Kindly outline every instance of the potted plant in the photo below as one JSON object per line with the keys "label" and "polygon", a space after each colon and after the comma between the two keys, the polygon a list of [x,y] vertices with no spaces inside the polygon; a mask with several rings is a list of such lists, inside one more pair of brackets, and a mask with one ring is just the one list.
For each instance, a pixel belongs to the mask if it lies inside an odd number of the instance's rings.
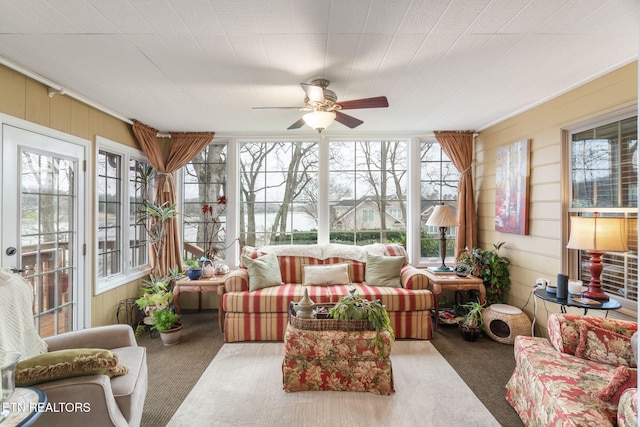
{"label": "potted plant", "polygon": [[478,301],[471,301],[459,307],[467,311],[458,325],[462,336],[467,341],[476,341],[480,334],[481,333],[483,320],[482,314],[485,306]]}
{"label": "potted plant", "polygon": [[197,280],[201,278],[202,274],[202,268],[199,263],[197,259],[193,258],[189,259],[184,259],[184,263],[187,267],[187,275],[190,280]]}
{"label": "potted plant", "polygon": [[383,349],[384,343],[380,335],[381,331],[388,331],[393,342],[395,338],[394,332],[390,324],[390,320],[387,312],[380,300],[371,301],[360,297],[356,289],[351,289],[348,295],[341,297],[335,305],[329,310],[329,314],[332,318],[340,320],[368,320],[376,331],[375,344],[377,349]]}
{"label": "potted plant", "polygon": [[458,262],[453,269],[457,277],[462,277],[462,278],[466,277],[470,274],[471,270],[471,266],[461,262]]}
{"label": "potted plant", "polygon": [[160,203],[152,197],[153,182],[156,176],[156,171],[150,166],[144,167],[140,166],[137,171],[137,178],[143,198],[141,206],[136,212],[136,222],[144,227],[149,239],[149,244],[153,251],[155,257],[156,263],[153,273],[157,276],[164,276],[170,272],[161,271],[161,263],[157,261],[162,259],[165,242],[165,237],[167,230],[169,221],[173,221],[178,214],[176,204]]}
{"label": "potted plant", "polygon": [[154,311],[167,309],[172,300],[173,295],[169,288],[170,286],[171,280],[170,276],[158,278],[151,273],[149,280],[144,280],[144,285],[141,290],[139,298],[134,303],[144,312],[146,316],[152,316]]}
{"label": "potted plant", "polygon": [[163,310],[158,310],[154,311],[153,316],[151,329],[159,331],[162,342],[166,346],[171,346],[180,342],[183,325],[180,321],[180,316],[170,309]]}
{"label": "potted plant", "polygon": [[460,254],[457,259],[457,264],[465,265],[469,266],[472,274],[482,279],[486,289],[486,296],[487,304],[502,303],[504,294],[510,287],[510,278],[509,273],[510,259],[499,254],[499,250],[506,243],[500,242],[493,245],[493,250],[487,250],[479,248],[467,249]]}

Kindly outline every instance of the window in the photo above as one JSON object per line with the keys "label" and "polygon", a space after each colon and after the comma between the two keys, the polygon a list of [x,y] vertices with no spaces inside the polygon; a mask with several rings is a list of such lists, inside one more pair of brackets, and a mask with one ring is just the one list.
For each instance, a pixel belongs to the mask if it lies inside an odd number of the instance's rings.
{"label": "window", "polygon": [[[596,212],[602,216],[626,218],[628,251],[623,253],[607,252],[603,258],[604,267],[601,278],[604,291],[617,299],[637,301],[638,297],[637,280],[637,189],[638,168],[637,145],[637,117],[635,116],[570,133],[569,146],[571,163],[569,215],[593,216]],[[570,269],[586,284],[590,277],[588,266],[589,255],[584,251],[576,251],[578,255],[570,259]]]}
{"label": "window", "polygon": [[149,184],[142,181],[142,175],[141,171],[148,171],[152,167],[145,161],[129,158],[128,179],[129,215],[129,221],[128,225],[129,231],[129,268],[133,270],[148,266],[149,265],[148,248],[148,238],[145,226],[137,221],[137,213],[143,209],[143,201],[146,197],[145,192],[145,187]]}
{"label": "window", "polygon": [[226,249],[225,245],[227,209],[226,203],[227,195],[227,144],[212,143],[183,168],[183,179],[184,183],[182,215],[183,219],[184,259],[205,257],[209,258],[226,259]]}
{"label": "window", "polygon": [[[185,256],[197,255],[204,245],[204,219],[198,215],[203,203],[212,204],[222,195],[234,195],[228,207],[232,210],[228,223],[226,214],[220,217],[223,225],[218,244],[232,245],[231,238],[239,237],[242,245],[255,246],[291,244],[338,243],[361,245],[390,242],[407,243],[408,215],[414,222],[424,210],[443,201],[456,206],[458,174],[451,162],[442,152],[435,139],[422,143],[417,139],[386,139],[340,140],[322,135],[317,141],[235,139],[215,141],[203,155],[185,167],[183,184]],[[434,234],[430,238],[434,241],[433,262],[438,260],[438,236]],[[417,249],[420,234],[411,235],[412,250]],[[212,156],[211,148],[216,145],[227,148]],[[409,167],[417,169],[422,165],[422,173],[408,174]],[[422,210],[418,194],[418,187],[422,187]],[[408,190],[410,182],[415,200],[411,200]],[[227,234],[227,225],[233,229],[233,236]],[[228,182],[224,181],[228,173],[234,177]],[[422,150],[423,164],[418,160]],[[451,247],[455,234],[450,234]],[[423,239],[427,241],[427,234],[423,231]],[[235,248],[226,250],[231,255]],[[227,165],[227,153],[231,160]]]}
{"label": "window", "polygon": [[[421,237],[421,258],[427,258],[440,259],[439,245],[440,239],[439,227],[427,226],[426,222],[429,218],[435,206],[439,204],[448,204],[455,214],[457,207],[457,197],[459,177],[459,173],[453,163],[435,140],[421,142],[420,179],[420,185],[421,205],[420,209]],[[446,252],[446,257],[454,257],[455,246],[456,227],[449,227],[446,236],[447,243]]]}
{"label": "window", "polygon": [[373,222],[374,220],[374,211],[370,209],[365,209],[363,210],[362,211],[362,222],[364,223],[369,222]]}
{"label": "window", "polygon": [[144,226],[136,223],[136,212],[141,207],[143,196],[139,170],[146,170],[149,166],[141,152],[97,136],[98,151],[96,161],[97,169],[96,190],[98,205],[96,222],[98,226],[96,244],[97,261],[96,270],[96,294],[115,288],[143,275],[149,265],[148,248]]}
{"label": "window", "polygon": [[331,141],[329,147],[329,175],[330,235],[330,242],[364,245],[372,243],[397,242],[406,243],[407,177],[407,141],[395,140],[381,140],[379,141]]}
{"label": "window", "polygon": [[98,266],[97,273],[99,280],[122,272],[122,256],[121,252],[122,224],[123,211],[122,206],[123,202],[122,195],[122,156],[99,149],[98,155],[97,168],[98,229],[97,235],[98,247]]}
{"label": "window", "polygon": [[247,245],[256,246],[297,243],[298,244],[317,243],[318,161],[318,144],[314,142],[242,142],[239,147],[240,203],[239,225],[242,242]]}

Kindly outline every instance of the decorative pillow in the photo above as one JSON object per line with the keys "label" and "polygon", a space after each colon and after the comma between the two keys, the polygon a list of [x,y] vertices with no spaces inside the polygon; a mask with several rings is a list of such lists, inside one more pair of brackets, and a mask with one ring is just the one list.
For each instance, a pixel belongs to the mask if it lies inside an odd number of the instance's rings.
{"label": "decorative pillow", "polygon": [[243,255],[243,259],[247,266],[249,277],[249,290],[252,291],[268,287],[278,286],[282,284],[281,272],[277,256],[274,254],[266,254],[258,258],[252,259]]}
{"label": "decorative pillow", "polygon": [[307,286],[312,285],[319,285],[323,286],[330,285],[350,284],[348,267],[349,268],[348,263],[337,263],[339,264],[323,265],[305,265],[303,268],[303,285]]}
{"label": "decorative pillow", "polygon": [[18,362],[15,375],[16,386],[26,386],[68,378],[89,375],[107,375],[111,377],[123,375],[128,373],[128,368],[118,364],[118,355],[108,350],[91,348],[82,348],[53,351],[46,353]]}
{"label": "decorative pillow", "polygon": [[370,253],[367,253],[366,260],[365,281],[368,285],[375,286],[397,287],[401,287],[401,269],[405,260],[405,256],[383,256]]}
{"label": "decorative pillow", "polygon": [[263,255],[257,248],[250,246],[242,246],[240,250],[240,254],[239,267],[242,268],[247,268],[246,262],[244,261],[244,257],[247,257],[251,259],[255,259]]}
{"label": "decorative pillow", "polygon": [[626,366],[619,366],[616,370],[614,376],[608,385],[595,393],[598,398],[612,403],[616,405],[619,403],[622,393],[629,388],[637,388],[637,369],[630,368]]}
{"label": "decorative pillow", "polygon": [[585,359],[616,366],[622,365],[636,367],[636,360],[631,345],[630,338],[605,329],[594,326],[586,322],[580,321],[580,339],[575,352],[575,356]]}

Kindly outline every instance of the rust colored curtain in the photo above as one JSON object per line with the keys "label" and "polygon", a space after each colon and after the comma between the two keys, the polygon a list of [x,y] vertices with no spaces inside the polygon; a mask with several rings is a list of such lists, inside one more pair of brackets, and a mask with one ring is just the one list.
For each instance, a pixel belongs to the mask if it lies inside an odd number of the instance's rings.
{"label": "rust colored curtain", "polygon": [[[199,153],[204,150],[214,137],[214,132],[170,132],[171,142],[169,152],[166,159],[163,158],[161,148],[157,140],[157,130],[134,120],[133,127],[133,132],[151,164],[158,171],[158,178],[156,182],[155,197],[157,203],[161,205],[166,202],[170,205],[176,203],[176,194],[174,172],[185,165]],[[170,268],[181,267],[182,263],[182,254],[177,221],[173,219],[168,222],[167,229],[164,239],[164,249],[160,260],[156,260],[151,250],[151,267],[159,276],[167,275]]]}
{"label": "rust colored curtain", "polygon": [[455,245],[455,254],[456,256],[467,247],[472,248],[476,247],[477,243],[477,221],[474,194],[472,173],[471,169],[473,157],[473,132],[469,131],[464,132],[448,131],[436,131],[435,136],[444,151],[452,161],[457,169],[460,173],[460,177],[458,187],[458,194],[457,217],[459,224]]}

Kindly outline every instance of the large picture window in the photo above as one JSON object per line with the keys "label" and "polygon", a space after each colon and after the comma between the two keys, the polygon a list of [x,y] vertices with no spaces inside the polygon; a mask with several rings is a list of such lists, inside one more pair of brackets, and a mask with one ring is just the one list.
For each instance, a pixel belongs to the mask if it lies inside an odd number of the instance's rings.
{"label": "large picture window", "polygon": [[[603,258],[604,269],[601,277],[603,290],[616,298],[634,302],[638,300],[637,275],[637,210],[638,206],[637,195],[638,162],[637,147],[637,117],[634,116],[571,133],[569,142],[571,165],[570,204],[569,215],[592,216],[596,213],[604,217],[615,217],[626,218],[628,252],[607,252]],[[584,251],[577,251],[571,267],[581,280],[588,282],[590,277],[588,266],[589,255]]]}
{"label": "large picture window", "polygon": [[314,142],[242,142],[239,148],[240,201],[239,208],[241,241],[249,246],[258,246],[280,244],[304,244],[317,242],[318,194],[318,144]]}
{"label": "large picture window", "polygon": [[145,270],[149,268],[148,245],[144,225],[136,222],[136,214],[142,206],[143,193],[139,172],[150,167],[142,152],[97,136],[98,151],[96,161],[96,195],[98,203],[97,215],[96,264],[96,293],[101,293],[126,283],[144,274]]}
{"label": "large picture window", "polygon": [[406,242],[407,182],[407,141],[399,140],[383,140],[379,141],[336,141],[330,143],[329,174],[330,242],[363,245],[379,242]]}
{"label": "large picture window", "polygon": [[[412,251],[422,243],[422,253],[415,252],[415,264],[439,259],[438,229],[433,233],[426,229],[408,236],[408,217],[415,221],[418,215],[423,226],[433,206],[445,202],[456,208],[459,174],[434,138],[422,142],[417,139],[388,138],[348,140],[321,136],[318,141],[234,139],[216,141],[184,168],[182,213],[184,220],[183,236],[185,257],[201,257],[211,236],[215,236],[219,259],[227,259],[229,254],[235,255],[233,241],[238,237],[241,245],[254,246],[294,244],[335,243],[362,245],[373,243],[398,242],[409,246],[406,239],[411,239]],[[202,216],[202,205],[218,206],[219,229],[207,232],[206,224],[209,220]],[[453,229],[448,237],[452,256],[455,233]],[[229,196],[231,203],[220,207],[219,199]],[[416,193],[409,192],[410,184]]]}

